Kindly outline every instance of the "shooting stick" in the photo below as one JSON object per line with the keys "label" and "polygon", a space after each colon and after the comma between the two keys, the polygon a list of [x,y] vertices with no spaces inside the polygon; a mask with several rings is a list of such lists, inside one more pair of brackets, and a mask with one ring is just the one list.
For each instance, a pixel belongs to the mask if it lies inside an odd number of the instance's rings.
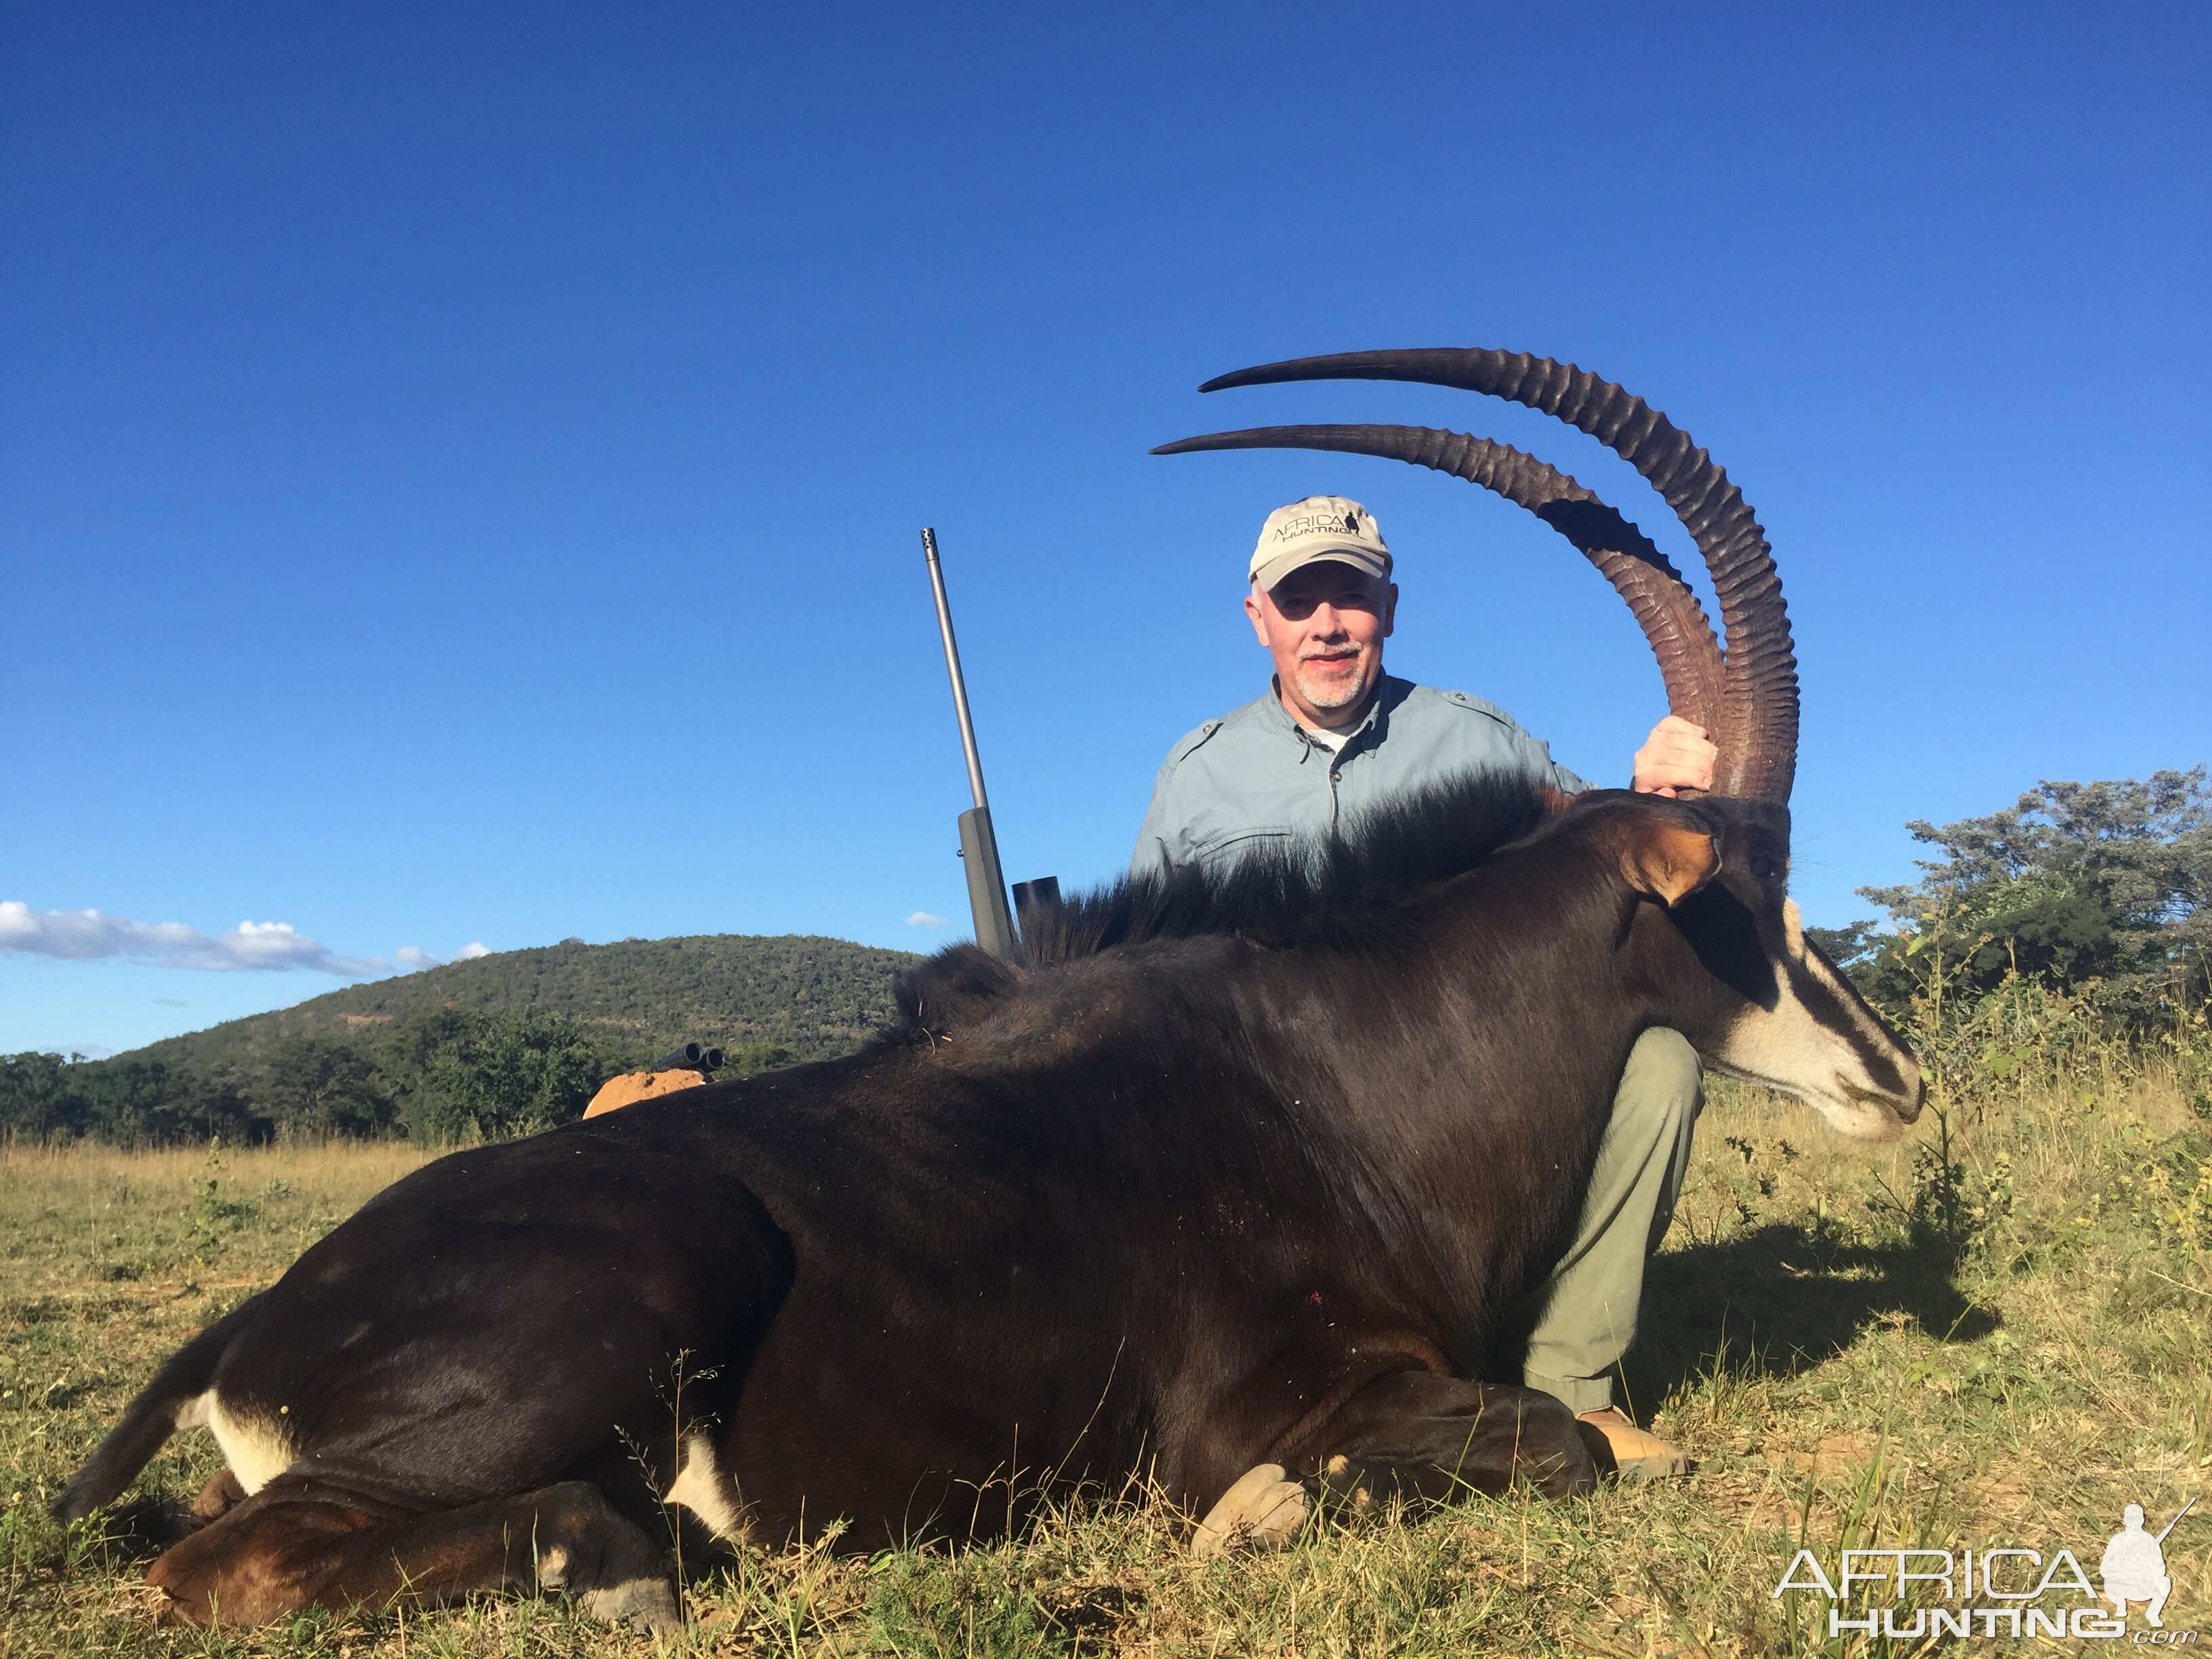
{"label": "shooting stick", "polygon": [[954,705],[975,805],[957,817],[960,839],[977,945],[1000,958],[1012,958],[1015,949],[1015,928],[1008,902],[933,529],[923,528],[921,535],[951,687]]}

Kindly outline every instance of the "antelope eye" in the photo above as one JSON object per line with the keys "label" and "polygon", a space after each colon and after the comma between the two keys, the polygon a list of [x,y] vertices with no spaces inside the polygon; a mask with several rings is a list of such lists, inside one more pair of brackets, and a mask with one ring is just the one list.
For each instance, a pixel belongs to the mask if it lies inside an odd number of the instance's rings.
{"label": "antelope eye", "polygon": [[1750,870],[1754,876],[1763,880],[1769,878],[1776,874],[1779,867],[1776,859],[1763,854],[1753,855],[1749,862]]}

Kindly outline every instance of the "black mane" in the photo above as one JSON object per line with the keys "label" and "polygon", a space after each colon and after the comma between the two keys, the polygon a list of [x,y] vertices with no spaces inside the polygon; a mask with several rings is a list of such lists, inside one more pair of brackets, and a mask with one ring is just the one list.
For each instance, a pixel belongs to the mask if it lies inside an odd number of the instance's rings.
{"label": "black mane", "polygon": [[1401,901],[1439,882],[1475,868],[1536,830],[1559,799],[1556,792],[1520,776],[1486,773],[1446,780],[1361,816],[1328,842],[1279,844],[1214,870],[1191,864],[1127,877],[1026,915],[1019,963],[1004,963],[970,944],[951,946],[901,977],[897,996],[909,1034],[946,1031],[1018,985],[1024,969],[1042,969],[1154,940],[1234,934],[1276,949],[1316,943],[1347,945],[1389,937]]}

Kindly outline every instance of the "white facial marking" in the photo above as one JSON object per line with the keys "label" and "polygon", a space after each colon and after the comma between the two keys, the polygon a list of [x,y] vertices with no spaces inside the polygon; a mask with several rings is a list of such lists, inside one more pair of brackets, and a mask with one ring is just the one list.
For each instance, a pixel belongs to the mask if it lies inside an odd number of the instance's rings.
{"label": "white facial marking", "polygon": [[[1816,1109],[1834,1130],[1850,1138],[1881,1141],[1899,1139],[1906,1127],[1893,1091],[1877,1085],[1869,1072],[1863,1051],[1886,1055],[1905,1079],[1917,1077],[1917,1063],[1872,1018],[1853,989],[1806,947],[1801,915],[1794,902],[1785,901],[1783,913],[1787,959],[1777,970],[1778,1002],[1771,1011],[1753,1005],[1738,1020],[1712,1058],[1722,1069],[1791,1095]],[[1802,975],[1825,989],[1849,1029],[1839,1032],[1817,1020],[1797,994],[1792,975]]]}

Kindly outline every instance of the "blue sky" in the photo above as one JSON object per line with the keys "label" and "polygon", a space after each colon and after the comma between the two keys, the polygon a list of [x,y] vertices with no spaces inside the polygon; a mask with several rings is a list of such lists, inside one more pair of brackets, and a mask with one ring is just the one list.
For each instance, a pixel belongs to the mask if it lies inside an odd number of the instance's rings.
{"label": "blue sky", "polygon": [[1910,872],[1905,821],[1992,811],[2039,779],[2129,776],[2212,757],[2207,381],[2212,324],[2212,14],[2201,6],[1301,8],[149,7],[11,4],[0,25],[0,902],[110,919],[0,957],[0,1048],[117,1048],[323,992],[369,965],[562,939],[794,930],[927,949],[965,926],[953,818],[967,800],[916,532],[939,529],[1010,878],[1103,878],[1124,861],[1158,763],[1178,733],[1262,690],[1265,664],[1237,611],[1244,556],[1268,508],[1315,490],[1364,499],[1390,535],[1405,592],[1392,668],[1502,702],[1581,772],[1613,782],[1662,705],[1656,672],[1614,596],[1550,530],[1461,483],[1377,459],[1288,454],[1146,458],[1164,439],[1275,420],[1407,420],[1504,437],[1575,472],[1684,560],[1688,542],[1632,471],[1582,434],[1468,393],[1353,382],[1195,396],[1203,378],[1288,355],[1389,346],[1494,344],[1572,359],[1643,392],[1712,449],[1761,514],[1785,579],[1805,684],[1795,885],[1815,921],[1863,914],[1852,889]]}

